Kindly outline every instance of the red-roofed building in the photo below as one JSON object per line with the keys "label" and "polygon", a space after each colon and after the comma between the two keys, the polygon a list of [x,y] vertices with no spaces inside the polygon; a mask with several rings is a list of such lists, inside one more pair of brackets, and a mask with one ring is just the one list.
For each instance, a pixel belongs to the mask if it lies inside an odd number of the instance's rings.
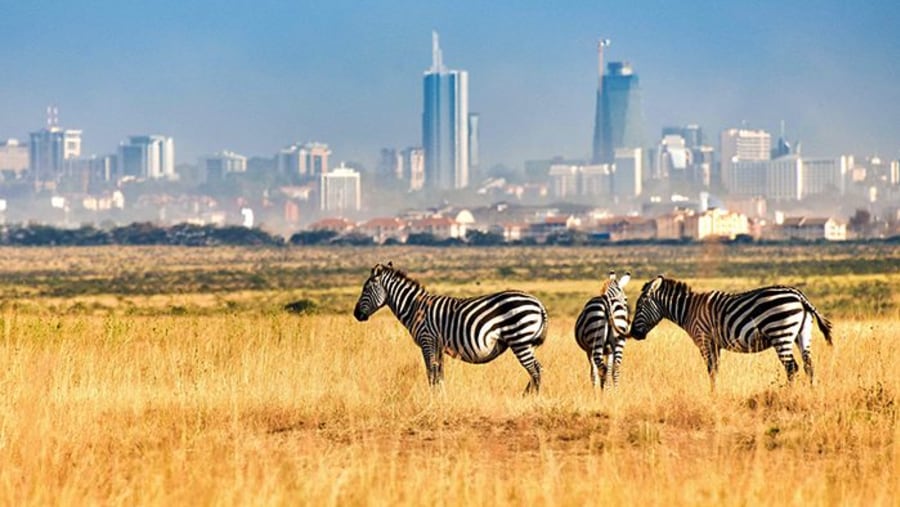
{"label": "red-roofed building", "polygon": [[334,231],[338,233],[344,233],[349,232],[356,228],[356,224],[354,222],[342,217],[326,217],[311,224],[307,229],[315,231],[322,230]]}
{"label": "red-roofed building", "polygon": [[453,219],[447,217],[435,216],[408,221],[408,234],[430,234],[440,239],[451,238],[461,238],[465,237],[466,231],[466,226],[457,222]]}
{"label": "red-roofed building", "polygon": [[394,239],[401,242],[405,242],[407,235],[407,228],[405,222],[395,217],[380,217],[371,219],[359,226],[358,231],[362,234],[373,238],[376,243],[383,243],[389,239]]}

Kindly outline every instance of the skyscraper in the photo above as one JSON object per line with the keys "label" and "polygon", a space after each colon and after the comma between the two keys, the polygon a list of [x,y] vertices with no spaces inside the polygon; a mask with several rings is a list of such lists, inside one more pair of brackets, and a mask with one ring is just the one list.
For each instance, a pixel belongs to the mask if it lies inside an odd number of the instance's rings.
{"label": "skyscraper", "polygon": [[361,185],[359,172],[347,167],[342,164],[334,170],[320,173],[320,211],[343,213],[360,211],[361,207]]}
{"label": "skyscraper", "polygon": [[36,132],[30,133],[29,155],[31,176],[36,183],[55,182],[63,175],[65,167],[65,161],[71,159],[79,157],[81,153],[81,130],[61,129],[58,124],[58,110],[54,107],[48,107],[47,127]]}
{"label": "skyscraper", "polygon": [[597,163],[612,163],[615,158],[615,150],[619,148],[643,148],[643,122],[639,79],[628,62],[610,62],[607,67],[607,73],[603,75],[603,49],[609,45],[609,40],[602,40],[598,46],[598,84],[594,131],[592,162]]}
{"label": "skyscraper", "polygon": [[141,136],[130,136],[128,142],[120,144],[118,155],[120,176],[131,176],[141,179],[175,179],[174,142],[172,137],[157,135],[143,135]]}
{"label": "skyscraper", "polygon": [[425,156],[425,186],[434,189],[455,189],[467,187],[469,182],[469,150],[468,75],[466,71],[448,69],[443,65],[437,32],[432,32],[432,66],[424,75],[424,98],[422,122],[422,137]]}
{"label": "skyscraper", "polygon": [[721,178],[723,186],[730,191],[736,190],[743,177],[737,173],[741,170],[748,170],[753,171],[752,167],[759,166],[744,166],[738,170],[736,163],[742,161],[765,161],[770,159],[771,135],[763,130],[755,130],[732,128],[722,131],[720,138],[720,146]]}

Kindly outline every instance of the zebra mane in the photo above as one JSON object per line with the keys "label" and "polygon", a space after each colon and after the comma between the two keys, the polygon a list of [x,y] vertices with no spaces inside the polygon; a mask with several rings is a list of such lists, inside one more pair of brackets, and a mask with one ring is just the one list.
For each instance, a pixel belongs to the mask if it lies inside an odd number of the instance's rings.
{"label": "zebra mane", "polygon": [[[693,292],[690,286],[685,282],[679,280],[663,277],[662,278],[662,282],[657,291],[666,291],[672,293],[689,293]],[[646,282],[642,289],[642,293],[646,291],[655,280],[651,280]]]}
{"label": "zebra mane", "polygon": [[417,288],[424,289],[424,286],[418,281],[410,277],[405,271],[395,268],[391,266],[383,265],[385,272],[390,273],[395,277],[407,282]]}
{"label": "zebra mane", "polygon": [[609,279],[605,279],[602,283],[600,289],[600,293],[602,294],[606,294],[612,282],[613,281]]}

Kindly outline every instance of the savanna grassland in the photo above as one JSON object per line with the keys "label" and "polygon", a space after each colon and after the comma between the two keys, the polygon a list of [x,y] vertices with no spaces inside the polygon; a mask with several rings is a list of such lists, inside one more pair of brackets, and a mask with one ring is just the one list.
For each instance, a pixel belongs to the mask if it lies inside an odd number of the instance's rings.
{"label": "savanna grassland", "polygon": [[[900,491],[900,248],[888,244],[803,246],[716,245],[577,248],[289,248],[271,249],[146,247],[0,249],[0,501],[4,505],[492,505],[509,504],[592,505],[630,501],[642,505],[898,505]],[[698,289],[739,290],[770,283],[798,285],[835,324],[833,348],[814,331],[815,386],[801,376],[790,386],[773,351],[750,355],[723,353],[717,392],[711,395],[703,361],[685,332],[668,323],[656,328],[646,341],[627,343],[620,388],[601,393],[590,388],[588,362],[572,338],[575,317],[609,269],[631,270],[635,280],[626,288],[633,305],[642,283],[660,272],[687,280]],[[364,324],[354,321],[350,312],[372,264],[391,260],[435,292],[468,296],[506,287],[532,291],[546,303],[551,316],[548,341],[536,352],[545,368],[541,395],[522,397],[528,377],[509,352],[486,366],[448,360],[443,390],[429,390],[419,350],[386,309]],[[301,302],[302,314],[282,310],[289,302]]]}

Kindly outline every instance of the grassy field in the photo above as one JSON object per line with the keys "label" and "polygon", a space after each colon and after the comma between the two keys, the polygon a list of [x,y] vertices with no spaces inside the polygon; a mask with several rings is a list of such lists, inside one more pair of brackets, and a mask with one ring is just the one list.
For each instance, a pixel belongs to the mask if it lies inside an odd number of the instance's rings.
{"label": "grassy field", "polygon": [[[888,246],[768,247],[529,249],[180,249],[176,248],[6,249],[0,275],[0,502],[5,505],[278,505],[460,505],[524,504],[583,505],[632,500],[642,505],[754,505],[758,504],[897,505],[900,500],[900,314],[898,310],[900,253]],[[811,388],[802,376],[789,387],[774,352],[723,355],[716,394],[711,394],[701,356],[683,331],[663,323],[646,341],[627,343],[620,388],[600,393],[590,388],[588,363],[571,334],[577,312],[609,268],[636,273],[628,292],[633,302],[641,283],[659,272],[688,279],[699,288],[739,289],[771,282],[798,284],[835,322],[834,347],[828,347],[816,329],[813,346],[818,381]],[[420,355],[405,330],[384,310],[366,324],[354,321],[349,312],[372,263],[391,259],[436,292],[471,295],[509,286],[534,291],[546,302],[552,316],[547,343],[536,352],[544,365],[544,387],[539,397],[520,396],[528,377],[510,353],[480,367],[449,360],[443,391],[428,389]],[[309,299],[317,310],[301,316],[284,313],[280,306],[296,299]]]}

